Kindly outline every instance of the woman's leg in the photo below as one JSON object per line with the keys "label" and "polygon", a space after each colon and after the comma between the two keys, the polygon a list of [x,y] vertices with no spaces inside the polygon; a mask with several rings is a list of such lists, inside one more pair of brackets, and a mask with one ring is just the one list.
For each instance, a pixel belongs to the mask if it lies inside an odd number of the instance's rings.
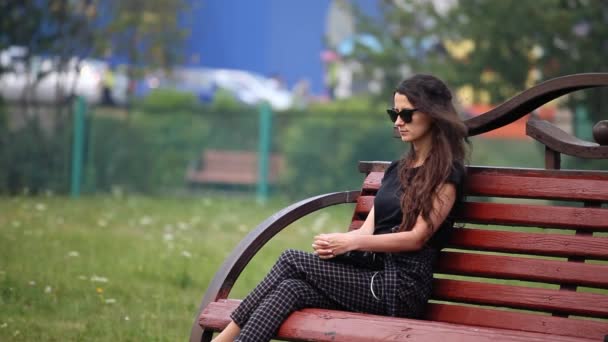
{"label": "woman's leg", "polygon": [[283,321],[293,312],[299,309],[307,307],[330,308],[336,308],[336,304],[320,293],[313,287],[305,281],[300,279],[286,279],[281,282],[272,293],[270,293],[254,311],[249,318],[246,324],[244,325],[235,341],[246,342],[269,341],[276,333]]}
{"label": "woman's leg", "polygon": [[252,312],[258,307],[268,294],[272,291],[285,279],[296,279],[304,277],[299,270],[290,262],[292,250],[287,250],[282,253],[277,261],[268,274],[256,287],[241,303],[231,315],[231,319],[240,327],[244,326]]}
{"label": "woman's leg", "polygon": [[[322,260],[314,254],[289,249],[283,252],[267,276],[243,301],[231,315],[232,319],[239,327],[243,328],[250,316],[266,297],[270,293],[285,279],[300,279],[304,280],[324,296],[339,304],[341,309],[352,311],[380,314],[386,314],[386,307],[383,296],[383,271],[378,272],[332,261]],[[370,289],[373,284],[373,295]]]}
{"label": "woman's leg", "polygon": [[222,332],[211,341],[215,342],[232,342],[240,332],[240,329],[238,325],[233,321],[231,321],[227,327],[222,330]]}

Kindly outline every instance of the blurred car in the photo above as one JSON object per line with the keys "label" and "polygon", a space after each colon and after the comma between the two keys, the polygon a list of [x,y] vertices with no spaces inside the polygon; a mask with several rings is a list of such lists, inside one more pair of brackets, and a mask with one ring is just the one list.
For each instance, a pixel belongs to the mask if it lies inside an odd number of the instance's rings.
{"label": "blurred car", "polygon": [[[115,103],[119,105],[126,105],[127,97],[128,78],[125,73],[112,71],[107,63],[99,60],[70,58],[66,64],[65,71],[58,72],[55,67],[55,63],[52,57],[32,56],[28,67],[24,59],[26,52],[23,48],[13,47],[0,52],[0,67],[6,70],[0,76],[0,95],[5,100],[11,102],[21,101],[24,97],[33,102],[46,104],[62,102],[67,98],[78,95],[82,96],[91,104],[100,104],[102,97],[104,75],[110,70],[113,74],[113,85],[111,91],[111,95]],[[80,72],[76,71],[79,66]]]}
{"label": "blurred car", "polygon": [[138,88],[138,95],[144,96],[153,89],[173,89],[192,93],[203,102],[210,102],[218,89],[224,89],[234,96],[238,101],[250,105],[254,105],[264,101],[268,102],[274,110],[285,110],[291,107],[293,102],[292,95],[287,89],[281,87],[276,80],[251,72],[241,70],[202,68],[174,68],[168,75],[161,72],[153,73],[147,76]]}

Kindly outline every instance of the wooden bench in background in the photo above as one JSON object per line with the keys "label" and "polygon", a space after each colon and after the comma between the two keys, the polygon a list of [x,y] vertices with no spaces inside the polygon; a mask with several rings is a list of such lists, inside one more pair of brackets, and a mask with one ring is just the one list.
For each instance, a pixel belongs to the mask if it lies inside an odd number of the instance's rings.
{"label": "wooden bench in background", "polygon": [[[449,244],[440,254],[436,270],[433,294],[425,317],[419,320],[310,308],[294,312],[280,327],[277,338],[291,340],[348,341],[400,340],[417,341],[605,341],[608,334],[608,188],[608,171],[560,170],[559,156],[563,153],[591,158],[608,158],[608,127],[594,129],[598,144],[578,140],[546,122],[530,119],[526,128],[528,134],[545,145],[545,169],[529,169],[469,166],[465,190],[468,197],[456,220],[467,225],[463,228],[456,228]],[[361,162],[358,169],[365,174],[362,190],[331,193],[307,199],[287,207],[264,221],[241,242],[227,259],[207,289],[191,330],[191,341],[209,341],[214,331],[222,330],[230,321],[229,315],[241,301],[227,298],[234,283],[245,266],[262,246],[290,223],[314,211],[336,204],[357,203],[349,229],[358,229],[366,218],[389,162]],[[550,80],[524,92],[485,114],[466,121],[470,135],[480,134],[511,123],[530,111],[555,98],[578,89],[608,86],[608,74],[580,74]],[[492,198],[491,202],[479,200],[486,197]]]}
{"label": "wooden bench in background", "polygon": [[[249,151],[234,151],[206,149],[203,153],[200,164],[195,168],[189,168],[186,175],[186,182],[191,185],[200,184],[222,184],[245,185],[255,185],[258,181],[258,156],[257,152]],[[273,153],[270,157],[268,179],[268,184],[276,184],[283,169],[285,164],[283,157]]]}

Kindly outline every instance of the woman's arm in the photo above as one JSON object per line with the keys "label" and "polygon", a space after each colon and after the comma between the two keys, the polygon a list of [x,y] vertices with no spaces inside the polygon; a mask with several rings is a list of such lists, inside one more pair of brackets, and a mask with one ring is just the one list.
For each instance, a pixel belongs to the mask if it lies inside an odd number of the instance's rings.
{"label": "woman's arm", "polygon": [[433,202],[433,210],[431,211],[430,218],[433,224],[434,230],[429,229],[429,224],[419,215],[414,226],[410,231],[396,233],[376,235],[350,234],[323,234],[318,236],[314,242],[324,250],[331,251],[335,255],[343,254],[351,250],[359,250],[379,252],[399,252],[420,250],[446,218],[455,202],[456,196],[456,189],[454,185],[450,183],[445,183],[440,188]]}
{"label": "woman's arm", "polygon": [[374,231],[375,225],[375,213],[373,205],[367,217],[362,226],[358,229],[348,232],[348,234],[359,235],[372,235]]}

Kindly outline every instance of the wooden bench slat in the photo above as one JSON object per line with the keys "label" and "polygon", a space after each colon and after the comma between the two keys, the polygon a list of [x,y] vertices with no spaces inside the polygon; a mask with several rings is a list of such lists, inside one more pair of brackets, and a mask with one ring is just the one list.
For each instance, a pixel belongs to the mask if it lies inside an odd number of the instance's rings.
{"label": "wooden bench slat", "polygon": [[537,233],[527,233],[504,231],[493,231],[469,228],[457,228],[453,230],[449,245],[451,247],[476,250],[541,255],[560,257],[571,257],[573,256],[591,259],[608,260],[608,238],[588,236],[581,236],[557,234]]}
{"label": "wooden bench slat", "polygon": [[370,172],[365,178],[362,186],[363,190],[369,190],[376,191],[380,188],[381,182],[384,176],[384,172]]}
{"label": "wooden bench slat", "polygon": [[[521,169],[496,169],[473,167],[469,167],[465,187],[466,195],[545,199],[584,201],[608,201],[608,177],[608,173],[603,175],[595,174],[590,175],[579,172]],[[363,184],[363,190],[377,191],[381,185],[381,181],[384,175],[383,171],[372,171],[366,177]]]}
{"label": "wooden bench slat", "polygon": [[[578,342],[591,341],[591,339],[568,336],[547,335],[539,333],[481,327],[468,326],[448,323],[390,317],[340,311],[320,309],[304,309],[292,313],[281,326],[277,334],[278,338],[290,340],[303,340],[356,342],[398,340],[410,340],[424,342],[431,342],[442,341],[446,342],[471,340],[488,342],[517,341],[534,341],[543,342],[548,340],[560,342],[564,341]],[[240,301],[228,300],[223,300],[209,304],[203,311],[198,321],[202,326],[215,330],[222,330],[230,321],[229,315],[238,305]]]}
{"label": "wooden bench slat", "polygon": [[[458,216],[456,221],[463,222],[505,225],[571,229],[582,229],[592,231],[608,231],[608,208],[588,208],[556,206],[517,204],[466,202]],[[355,209],[355,213],[363,217],[372,209],[375,196],[360,196]]]}
{"label": "wooden bench slat", "polygon": [[363,225],[364,221],[365,220],[353,220],[349,226],[349,231],[352,230],[358,229]]}
{"label": "wooden bench slat", "polygon": [[359,196],[355,209],[355,213],[356,215],[360,215],[365,218],[373,206],[374,202],[375,196]]}
{"label": "wooden bench slat", "polygon": [[575,200],[584,201],[588,200],[599,201],[608,201],[608,192],[603,189],[608,188],[608,176],[603,180],[568,179],[558,178],[545,178],[481,173],[469,175],[466,184],[466,193],[470,195],[493,196],[521,198],[549,199],[566,200]]}
{"label": "wooden bench slat", "polygon": [[596,231],[608,231],[608,209],[604,208],[587,208],[556,206],[516,204],[492,203],[468,202],[464,205],[458,220],[477,223],[544,227],[553,228],[576,229],[582,229]]}
{"label": "wooden bench slat", "polygon": [[440,273],[475,276],[494,278],[526,280],[562,284],[569,284],[604,288],[608,287],[608,265],[600,265],[569,262],[565,261],[545,260],[530,258],[451,252],[441,252],[435,272]]}
{"label": "wooden bench slat", "polygon": [[235,172],[217,172],[205,171],[192,176],[191,181],[207,182],[211,182],[237,184],[254,184],[257,180],[257,175],[248,174]]}
{"label": "wooden bench slat", "polygon": [[525,287],[445,279],[434,279],[433,299],[443,300],[486,305],[503,306],[522,309],[557,312],[561,313],[604,318],[608,317],[608,296],[599,294]]}
{"label": "wooden bench slat", "polygon": [[430,303],[424,318],[429,320],[460,324],[497,328],[519,330],[589,338],[600,340],[608,333],[608,322],[603,322],[591,320],[559,317],[537,314],[508,311],[466,306]]}

